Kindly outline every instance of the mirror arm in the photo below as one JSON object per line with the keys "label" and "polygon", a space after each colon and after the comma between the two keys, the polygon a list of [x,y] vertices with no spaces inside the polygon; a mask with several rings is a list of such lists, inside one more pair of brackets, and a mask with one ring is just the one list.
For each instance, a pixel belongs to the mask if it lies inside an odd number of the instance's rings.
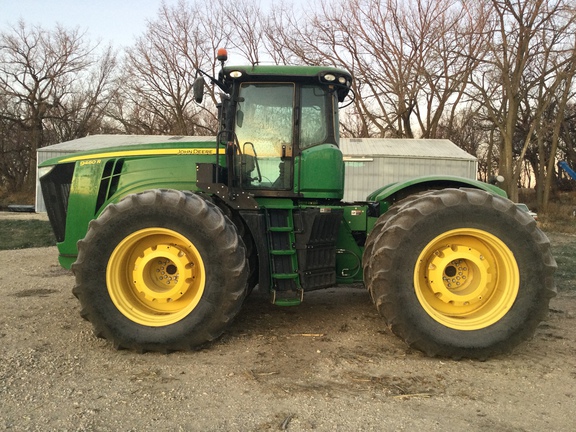
{"label": "mirror arm", "polygon": [[223,91],[227,93],[229,93],[230,89],[230,86],[225,84],[225,83],[213,77],[200,69],[197,69],[196,76],[197,78],[198,74],[200,74],[206,77],[210,80],[211,83],[216,85]]}

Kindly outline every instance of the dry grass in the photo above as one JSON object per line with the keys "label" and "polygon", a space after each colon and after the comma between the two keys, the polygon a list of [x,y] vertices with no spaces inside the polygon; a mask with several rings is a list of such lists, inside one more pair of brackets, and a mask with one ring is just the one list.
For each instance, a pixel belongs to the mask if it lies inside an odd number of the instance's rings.
{"label": "dry grass", "polygon": [[558,267],[555,275],[555,279],[557,287],[560,292],[565,291],[572,291],[576,290],[576,235],[570,235],[554,233],[548,233],[551,241],[553,255],[556,260]]}
{"label": "dry grass", "polygon": [[7,219],[0,222],[0,250],[24,249],[27,248],[52,246],[57,244],[49,222],[42,220],[21,220],[17,219],[11,220]]}
{"label": "dry grass", "polygon": [[0,184],[0,210],[4,210],[8,208],[9,205],[17,204],[18,205],[33,205],[35,201],[35,192],[23,192],[13,193],[7,192]]}
{"label": "dry grass", "polygon": [[547,232],[558,232],[563,233],[576,234],[576,192],[563,192],[559,193],[550,201],[547,213],[543,213],[538,207],[537,208],[535,190],[520,190],[519,201],[527,204],[530,209],[538,213],[539,224],[542,229]]}

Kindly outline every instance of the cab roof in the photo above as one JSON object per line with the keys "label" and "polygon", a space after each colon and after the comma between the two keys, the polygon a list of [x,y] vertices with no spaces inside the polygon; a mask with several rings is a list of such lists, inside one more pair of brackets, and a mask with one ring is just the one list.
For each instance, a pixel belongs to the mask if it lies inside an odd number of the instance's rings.
{"label": "cab roof", "polygon": [[288,78],[304,78],[320,76],[331,73],[337,76],[345,76],[351,80],[352,76],[347,70],[339,68],[322,66],[307,66],[285,65],[254,65],[252,66],[228,66],[224,67],[224,72],[227,78],[231,71],[240,71],[251,77],[262,77],[271,76],[278,77],[282,76]]}
{"label": "cab roof", "polygon": [[351,73],[344,69],[334,67],[320,66],[271,65],[253,65],[249,66],[225,66],[220,73],[220,80],[228,87],[234,82],[245,82],[249,81],[266,82],[295,82],[293,81],[317,82],[324,85],[333,86],[337,88],[338,98],[342,102],[350,89],[353,79]]}

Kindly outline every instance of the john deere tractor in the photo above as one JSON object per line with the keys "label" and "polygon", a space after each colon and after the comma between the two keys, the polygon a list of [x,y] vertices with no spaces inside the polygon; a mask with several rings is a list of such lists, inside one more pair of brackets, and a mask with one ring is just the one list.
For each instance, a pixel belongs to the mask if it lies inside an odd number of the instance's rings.
{"label": "john deere tractor", "polygon": [[468,179],[453,177],[426,177],[380,187],[361,202],[343,203],[344,165],[339,143],[338,109],[351,95],[352,74],[340,68],[308,66],[226,66],[226,52],[218,53],[223,67],[215,79],[199,70],[194,86],[196,99],[200,104],[207,78],[222,91],[217,138],[145,136],[135,143],[66,155],[40,164],[39,175],[48,214],[57,239],[61,266],[74,270],[76,282],[73,292],[82,304],[81,315],[92,323],[96,335],[110,339],[116,347],[144,351],[191,350],[219,337],[240,309],[246,296],[255,288],[270,293],[271,302],[280,306],[299,305],[309,291],[362,282],[389,328],[411,346],[433,356],[484,358],[508,351],[534,334],[536,328],[547,313],[549,300],[555,293],[553,274],[556,266],[548,241],[531,216],[521,210],[497,187]]}

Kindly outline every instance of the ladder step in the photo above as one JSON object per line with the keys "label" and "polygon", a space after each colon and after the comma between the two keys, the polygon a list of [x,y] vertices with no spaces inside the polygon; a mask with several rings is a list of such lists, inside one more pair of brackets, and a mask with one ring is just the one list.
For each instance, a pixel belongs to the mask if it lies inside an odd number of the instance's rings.
{"label": "ladder step", "polygon": [[281,292],[272,290],[271,295],[272,293],[271,299],[272,303],[279,306],[296,306],[302,303],[304,291],[300,289],[295,291]]}
{"label": "ladder step", "polygon": [[293,228],[291,227],[270,227],[267,229],[271,232],[289,232],[293,231]]}
{"label": "ladder step", "polygon": [[298,304],[302,301],[303,291],[301,288],[300,277],[298,270],[298,256],[295,247],[294,216],[292,208],[283,208],[279,209],[266,209],[266,227],[268,235],[268,243],[269,247],[268,252],[271,268],[271,283],[270,287],[273,298],[273,303],[283,305],[294,305]]}
{"label": "ladder step", "polygon": [[283,299],[277,299],[273,300],[273,304],[280,306],[286,307],[291,306],[297,306],[301,304],[302,300],[301,298],[293,298],[287,299],[281,298]]}
{"label": "ladder step", "polygon": [[271,250],[270,253],[272,255],[284,256],[289,255],[294,255],[296,252],[296,250]]}
{"label": "ladder step", "polygon": [[283,280],[296,279],[299,277],[298,273],[274,273],[273,275],[272,273],[272,278],[275,279]]}

